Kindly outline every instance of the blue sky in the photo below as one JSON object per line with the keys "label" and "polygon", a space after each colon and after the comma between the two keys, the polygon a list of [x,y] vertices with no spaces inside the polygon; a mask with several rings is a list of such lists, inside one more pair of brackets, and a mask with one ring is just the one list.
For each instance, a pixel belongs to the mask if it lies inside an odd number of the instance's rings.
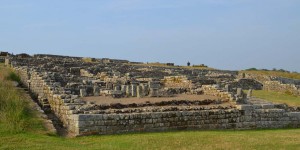
{"label": "blue sky", "polygon": [[293,71],[300,71],[300,0],[294,0],[53,0],[49,1],[31,0],[0,0],[0,51],[9,51],[15,54],[24,52],[31,54],[43,53],[102,58],[106,57],[111,58],[127,59],[131,61],[156,62],[173,62],[180,65],[185,65],[188,60],[193,64],[203,64],[220,69],[244,69],[252,67],[272,69],[273,68],[281,68]]}

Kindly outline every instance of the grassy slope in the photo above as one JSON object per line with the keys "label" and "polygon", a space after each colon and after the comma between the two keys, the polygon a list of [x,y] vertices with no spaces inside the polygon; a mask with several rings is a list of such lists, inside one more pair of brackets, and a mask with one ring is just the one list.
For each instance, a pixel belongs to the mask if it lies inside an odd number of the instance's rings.
{"label": "grassy slope", "polygon": [[[66,150],[71,149],[71,150],[82,149],[296,149],[300,147],[300,129],[263,130],[241,131],[181,131],[177,132],[155,133],[126,134],[122,135],[91,136],[74,138],[64,138],[52,135],[53,136],[48,135],[46,131],[41,126],[39,119],[32,115],[30,119],[29,126],[24,131],[16,133],[15,132],[11,132],[6,128],[7,124],[0,121],[0,149],[62,149]],[[4,75],[5,69],[0,65],[0,77]],[[22,97],[22,93],[18,91],[18,96]],[[0,80],[4,80],[1,77]]]}
{"label": "grassy slope", "polygon": [[253,96],[264,99],[270,101],[274,102],[275,103],[285,103],[291,106],[300,106],[300,96],[295,96],[283,93],[281,93],[270,91],[260,90],[256,90],[258,91],[253,91]]}
{"label": "grassy slope", "polygon": [[299,79],[300,81],[300,73],[291,73],[276,71],[268,71],[259,70],[255,71],[241,71],[239,72],[246,73],[258,74],[265,75],[273,76],[282,77],[294,79]]}

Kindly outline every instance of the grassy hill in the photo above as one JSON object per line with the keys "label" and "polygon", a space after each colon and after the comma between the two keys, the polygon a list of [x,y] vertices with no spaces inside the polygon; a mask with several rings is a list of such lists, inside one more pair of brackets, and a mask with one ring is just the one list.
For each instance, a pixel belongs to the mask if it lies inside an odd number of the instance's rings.
{"label": "grassy hill", "polygon": [[258,90],[260,91],[254,91],[253,94],[255,96],[266,100],[271,101],[275,103],[285,103],[289,105],[290,106],[300,106],[300,98],[299,96],[295,96],[290,94],[276,92],[270,91]]}
{"label": "grassy hill", "polygon": [[[290,106],[300,106],[300,96],[295,96],[287,93],[283,93],[271,91],[261,90],[254,90],[253,92],[253,96],[259,98],[269,101],[270,101],[274,103],[284,103]],[[247,90],[245,90],[245,93],[247,93]]]}
{"label": "grassy hill", "polygon": [[18,80],[9,69],[0,65],[0,130],[0,149],[42,149],[40,150],[49,149],[77,150],[88,149],[139,149],[143,150],[152,149],[177,149],[181,150],[188,149],[264,149],[299,149],[300,145],[300,129],[259,130],[237,131],[232,130],[228,131],[179,131],[159,133],[141,133],[117,135],[91,136],[72,138],[66,138],[51,134],[43,128],[43,124],[40,118],[36,116],[37,112],[31,109],[31,101],[25,96],[24,91],[15,89],[9,80]]}
{"label": "grassy hill", "polygon": [[244,71],[240,71],[240,73],[248,73],[261,75],[265,75],[279,77],[289,78],[294,79],[299,79],[300,81],[300,73],[294,73],[296,72],[292,73],[288,72],[277,71],[273,71],[259,70],[242,70]]}

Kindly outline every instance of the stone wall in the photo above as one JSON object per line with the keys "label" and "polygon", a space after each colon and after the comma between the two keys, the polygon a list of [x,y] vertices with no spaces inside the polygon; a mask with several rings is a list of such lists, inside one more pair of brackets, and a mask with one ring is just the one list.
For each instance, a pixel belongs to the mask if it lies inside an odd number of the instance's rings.
{"label": "stone wall", "polygon": [[73,132],[77,135],[104,134],[110,134],[134,132],[170,131],[173,130],[191,130],[198,129],[196,130],[219,129],[247,129],[270,128],[299,127],[300,125],[300,112],[288,112],[283,109],[274,108],[274,105],[237,105],[236,109],[217,109],[193,111],[183,111],[147,113],[114,114],[81,114],[73,115],[71,121],[76,127]]}
{"label": "stone wall", "polygon": [[1,57],[0,55],[0,63],[5,63],[5,57]]}
{"label": "stone wall", "polygon": [[170,88],[190,88],[192,87],[192,83],[191,80],[190,80],[185,76],[167,76],[162,80],[163,82],[165,87]]}
{"label": "stone wall", "polygon": [[253,89],[254,90],[262,90],[263,88],[263,84],[253,79],[238,79],[237,81],[230,83],[230,87],[233,88],[241,88],[245,90]]}
{"label": "stone wall", "polygon": [[51,80],[44,75],[40,72],[34,70],[30,70],[26,67],[16,67],[15,70],[20,76],[22,83],[34,94],[38,101],[41,107],[49,111],[51,111],[61,120],[63,124],[66,128],[70,128],[70,132],[74,128],[74,124],[70,123],[70,118],[72,114],[76,113],[76,111],[74,111],[70,108],[80,107],[84,105],[83,101],[79,99],[77,95],[71,95],[69,92],[62,89],[59,86],[55,81]]}
{"label": "stone wall", "polygon": [[10,59],[6,58],[5,59],[5,66],[10,66]]}
{"label": "stone wall", "polygon": [[235,100],[234,95],[231,93],[227,91],[225,91],[221,89],[217,88],[217,86],[215,85],[203,85],[202,88],[204,94],[207,95],[217,96],[225,100],[226,101],[231,101]]}
{"label": "stone wall", "polygon": [[300,95],[300,88],[297,86],[293,84],[282,84],[281,82],[277,81],[266,81],[264,84],[264,85],[263,89],[266,90],[271,91],[275,91],[287,93],[295,95]]}
{"label": "stone wall", "polygon": [[[235,105],[234,107],[230,107],[217,105],[209,105],[206,107],[196,108],[190,109],[195,106],[186,105],[183,109],[179,106],[175,105],[168,106],[170,108],[163,111],[159,111],[168,107],[162,106],[152,107],[157,111],[153,112],[133,112],[129,113],[125,112],[122,113],[123,109],[120,108],[119,111],[114,111],[113,113],[93,114],[92,113],[98,110],[100,112],[102,108],[93,109],[94,105],[85,103],[76,95],[72,95],[68,90],[61,87],[56,81],[51,78],[51,73],[40,72],[34,69],[30,69],[26,67],[15,67],[14,69],[19,73],[23,83],[25,85],[37,96],[38,100],[42,107],[48,107],[63,123],[70,133],[72,133],[76,136],[95,134],[110,134],[134,132],[171,131],[170,130],[196,130],[217,129],[245,129],[268,128],[299,127],[300,125],[300,112],[290,112],[275,105]],[[213,93],[221,96],[226,96],[227,93],[212,86],[203,86],[206,94]],[[147,109],[142,107],[139,109]],[[80,110],[84,110],[82,114]],[[229,99],[231,97],[227,95]]]}
{"label": "stone wall", "polygon": [[239,79],[240,78],[252,79],[258,81],[263,84],[263,89],[266,90],[280,92],[284,93],[286,92],[291,93],[291,94],[300,96],[300,80],[286,78],[270,76],[257,74],[249,73],[240,73],[239,75]]}

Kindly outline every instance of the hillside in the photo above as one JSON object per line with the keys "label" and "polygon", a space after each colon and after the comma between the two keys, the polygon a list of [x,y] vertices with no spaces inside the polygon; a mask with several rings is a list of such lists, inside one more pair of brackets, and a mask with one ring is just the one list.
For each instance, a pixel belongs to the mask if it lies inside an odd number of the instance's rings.
{"label": "hillside", "polygon": [[300,80],[300,73],[293,73],[287,72],[277,71],[273,71],[257,70],[242,70],[244,71],[240,71],[240,73],[248,73],[260,75],[266,75],[270,76],[279,77],[287,78],[296,79]]}

